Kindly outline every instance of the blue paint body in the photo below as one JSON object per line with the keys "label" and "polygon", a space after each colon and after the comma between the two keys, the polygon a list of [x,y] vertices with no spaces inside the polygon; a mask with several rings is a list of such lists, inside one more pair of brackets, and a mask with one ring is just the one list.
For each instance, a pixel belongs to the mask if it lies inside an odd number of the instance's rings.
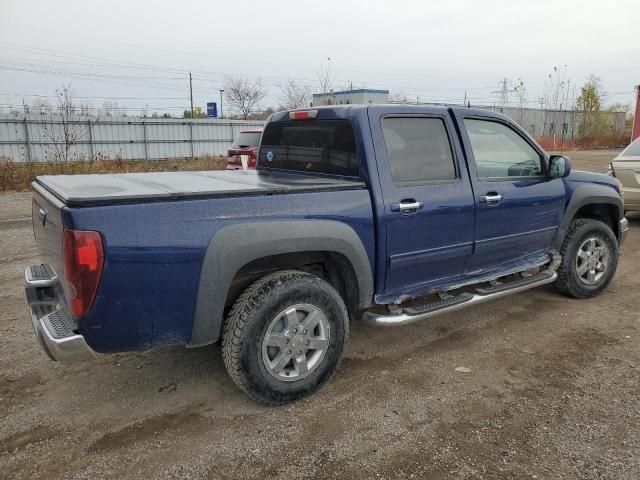
{"label": "blue paint body", "polygon": [[[344,223],[355,231],[366,251],[374,277],[375,292],[371,302],[386,303],[434,289],[446,289],[456,285],[518,270],[537,263],[549,254],[572,193],[582,183],[598,183],[616,189],[615,180],[602,175],[574,172],[562,179],[538,178],[484,182],[478,180],[462,120],[465,115],[487,116],[512,124],[506,117],[489,112],[460,108],[389,105],[320,109],[319,118],[347,118],[353,126],[365,189],[342,191],[186,199],[61,209],[65,228],[100,231],[104,242],[105,263],[100,286],[91,311],[79,321],[79,328],[92,348],[100,352],[140,350],[158,345],[187,344],[191,336],[201,269],[207,246],[218,231],[226,226],[256,221],[326,219]],[[430,115],[443,118],[449,132],[459,176],[456,182],[399,188],[392,185],[379,120],[387,114]],[[406,199],[422,201],[425,207],[411,216],[392,211],[391,205]],[[479,197],[491,191],[499,191],[505,199],[497,208],[478,203]]]}

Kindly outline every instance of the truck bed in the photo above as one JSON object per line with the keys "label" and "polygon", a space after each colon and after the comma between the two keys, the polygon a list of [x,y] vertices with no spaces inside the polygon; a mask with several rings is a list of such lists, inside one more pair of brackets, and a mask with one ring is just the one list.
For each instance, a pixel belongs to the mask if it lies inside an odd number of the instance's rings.
{"label": "truck bed", "polygon": [[73,175],[39,176],[36,181],[68,206],[75,207],[91,205],[172,200],[191,197],[223,197],[255,195],[297,193],[316,191],[326,191],[365,188],[365,184],[360,181],[314,175],[279,172],[249,170],[251,171],[198,171]]}

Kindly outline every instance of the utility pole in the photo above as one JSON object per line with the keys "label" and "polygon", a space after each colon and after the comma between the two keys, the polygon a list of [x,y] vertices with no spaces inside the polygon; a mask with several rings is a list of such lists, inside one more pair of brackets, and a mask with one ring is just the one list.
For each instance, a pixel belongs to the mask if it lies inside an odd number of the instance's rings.
{"label": "utility pole", "polygon": [[506,77],[505,77],[501,83],[502,83],[502,88],[500,91],[500,106],[502,107],[506,107],[508,103],[509,99],[508,86],[508,81]]}
{"label": "utility pole", "polygon": [[[509,95],[511,92],[508,87],[509,81],[505,76],[504,79],[498,83],[502,86],[499,90],[491,92],[493,94],[500,94],[499,101],[500,111],[503,111],[504,107],[508,106],[509,100]],[[495,100],[494,102],[494,108],[495,106]]]}
{"label": "utility pole", "polygon": [[542,111],[543,119],[543,127],[540,137],[544,136],[546,128],[546,111],[544,108],[545,100],[544,96],[539,98],[540,110]]}
{"label": "utility pole", "polygon": [[189,73],[189,78],[190,98],[191,118],[192,120],[194,117],[193,97],[192,84],[192,75],[190,71]]}
{"label": "utility pole", "polygon": [[220,117],[222,120],[223,116],[223,105],[222,105],[224,89],[221,89],[219,90],[220,94]]}

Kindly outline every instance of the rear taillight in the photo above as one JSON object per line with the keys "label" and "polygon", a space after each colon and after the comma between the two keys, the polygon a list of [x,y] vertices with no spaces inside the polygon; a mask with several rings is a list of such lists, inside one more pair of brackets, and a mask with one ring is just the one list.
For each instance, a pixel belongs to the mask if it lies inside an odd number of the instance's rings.
{"label": "rear taillight", "polygon": [[96,294],[102,272],[104,260],[102,240],[99,232],[91,231],[64,230],[63,239],[64,287],[71,306],[72,313],[76,318],[86,314],[90,309]]}

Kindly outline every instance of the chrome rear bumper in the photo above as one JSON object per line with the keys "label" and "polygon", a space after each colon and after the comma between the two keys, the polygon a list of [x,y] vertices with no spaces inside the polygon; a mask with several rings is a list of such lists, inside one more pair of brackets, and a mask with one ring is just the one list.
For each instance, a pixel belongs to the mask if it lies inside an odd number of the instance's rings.
{"label": "chrome rear bumper", "polygon": [[86,342],[83,336],[77,333],[77,327],[69,308],[64,299],[57,276],[51,267],[47,265],[37,265],[26,268],[25,273],[25,291],[27,298],[31,320],[35,335],[42,349],[52,360],[69,363],[95,358],[95,353]]}

